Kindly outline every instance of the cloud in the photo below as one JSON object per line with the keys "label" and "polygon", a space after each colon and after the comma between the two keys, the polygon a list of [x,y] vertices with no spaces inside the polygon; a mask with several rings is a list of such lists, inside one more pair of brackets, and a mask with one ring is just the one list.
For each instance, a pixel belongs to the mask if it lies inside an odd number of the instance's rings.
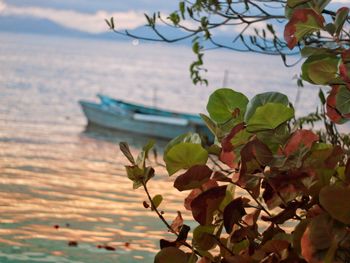
{"label": "cloud", "polygon": [[4,9],[5,11],[6,5],[4,2],[0,1],[0,15],[2,11],[3,13]]}
{"label": "cloud", "polygon": [[47,19],[66,27],[90,33],[99,33],[106,32],[108,29],[104,19],[109,19],[110,17],[114,17],[116,22],[116,27],[119,29],[133,29],[145,24],[145,19],[143,13],[134,11],[118,12],[114,12],[98,11],[94,13],[83,13],[71,10],[60,10],[51,8],[31,7],[20,7],[4,4],[6,3],[0,1],[0,15],[5,16],[27,16],[42,19]]}

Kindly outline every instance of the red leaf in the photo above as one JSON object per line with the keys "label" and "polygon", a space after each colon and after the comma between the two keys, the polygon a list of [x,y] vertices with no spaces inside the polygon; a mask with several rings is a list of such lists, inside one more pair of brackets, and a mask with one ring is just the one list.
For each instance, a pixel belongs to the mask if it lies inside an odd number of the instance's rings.
{"label": "red leaf", "polygon": [[204,191],[214,187],[217,187],[218,185],[218,183],[214,180],[209,179],[206,183],[202,185],[202,190],[198,188],[191,191],[191,192],[184,201],[184,206],[186,209],[191,211],[191,204],[194,199],[200,194]]}
{"label": "red leaf", "polygon": [[[292,15],[291,19],[290,20],[285,27],[284,34],[284,38],[287,43],[288,47],[291,49],[293,49],[300,39],[299,40],[300,36],[298,36],[297,28],[297,24],[301,25],[306,24],[309,22],[310,18],[313,19],[317,26],[321,28],[323,27],[324,20],[323,16],[322,16],[312,9],[296,9]],[[314,30],[310,27],[311,32],[314,31],[318,30],[315,28],[317,30]],[[306,33],[310,33],[310,32],[306,32]]]}
{"label": "red leaf", "polygon": [[333,84],[332,89],[326,100],[326,107],[327,111],[326,113],[330,120],[335,123],[340,123],[343,121],[343,117],[341,113],[336,109],[336,96],[339,91],[339,87],[338,85],[334,85]]}
{"label": "red leaf", "polygon": [[241,155],[241,161],[242,163],[240,173],[239,182],[244,185],[247,180],[248,182],[247,174],[252,174],[263,171],[264,167],[270,163],[273,158],[271,150],[263,143],[257,139],[253,139],[255,140],[250,141],[242,148],[240,153]]}
{"label": "red leaf", "polygon": [[233,151],[228,152],[222,151],[219,158],[221,162],[225,163],[228,167],[232,168],[236,168],[237,167],[237,163],[235,163],[236,157],[236,156]]}
{"label": "red leaf", "polygon": [[304,146],[311,150],[313,143],[319,140],[319,136],[315,134],[311,131],[310,130],[306,130],[300,129],[302,130],[298,130],[292,134],[285,146],[284,151],[285,155],[288,156],[297,151],[302,146]]}
{"label": "red leaf", "polygon": [[212,188],[204,192],[199,195],[192,201],[191,206],[192,213],[193,217],[196,221],[202,225],[208,225],[212,223],[214,213],[218,208],[220,204],[224,198],[226,194],[226,186],[221,186]]}
{"label": "red leaf", "polygon": [[220,160],[231,168],[236,168],[237,164],[238,163],[235,163],[236,156],[233,152],[234,147],[233,146],[231,142],[231,141],[234,137],[234,136],[244,129],[245,127],[244,123],[239,123],[241,124],[236,125],[225,138],[221,141],[222,149],[221,153],[220,154]]}
{"label": "red leaf", "polygon": [[245,212],[243,201],[241,197],[235,199],[231,202],[225,207],[223,216],[224,218],[224,226],[227,233],[229,234],[233,231],[233,226],[241,221],[243,216],[246,215],[246,210]]}
{"label": "red leaf", "polygon": [[172,229],[177,233],[179,233],[183,224],[183,219],[180,211],[177,211],[177,216],[173,221],[171,225],[171,229]]}
{"label": "red leaf", "polygon": [[327,110],[326,114],[327,114],[328,117],[332,122],[337,123],[341,123],[343,119],[341,114],[334,108],[327,104],[326,108]]}
{"label": "red leaf", "polygon": [[339,72],[342,79],[347,83],[347,86],[350,90],[350,66],[349,68],[350,62],[350,49],[346,49],[348,50],[344,50],[341,55],[342,61],[342,62],[339,67]]}
{"label": "red leaf", "polygon": [[245,128],[244,123],[241,123],[233,127],[229,134],[223,139],[221,143],[223,151],[225,152],[229,152],[233,150],[233,147],[231,141],[237,133],[238,133]]}
{"label": "red leaf", "polygon": [[346,64],[342,63],[339,66],[339,72],[340,76],[345,82],[349,83],[350,81],[350,77],[348,72],[348,68],[347,68]]}
{"label": "red leaf", "polygon": [[180,191],[190,190],[193,189],[201,187],[204,183],[208,181],[212,173],[212,171],[208,166],[204,165],[195,165],[190,168],[183,174],[179,175],[176,179],[174,183],[174,187]]}

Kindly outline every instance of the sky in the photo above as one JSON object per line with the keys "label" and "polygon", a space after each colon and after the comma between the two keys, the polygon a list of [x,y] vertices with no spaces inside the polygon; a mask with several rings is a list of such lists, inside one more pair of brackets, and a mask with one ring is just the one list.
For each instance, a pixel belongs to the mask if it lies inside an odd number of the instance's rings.
{"label": "sky", "polygon": [[119,29],[133,29],[145,24],[144,13],[152,13],[155,11],[159,11],[166,13],[176,9],[178,1],[172,0],[170,1],[166,0],[0,0],[0,16],[6,16],[29,17],[41,19],[47,19],[60,25],[69,28],[92,33],[102,33],[108,31],[104,19],[116,16]]}
{"label": "sky", "polygon": [[[155,11],[160,11],[164,14],[168,14],[172,11],[177,10],[179,0],[0,0],[0,16],[25,17],[41,19],[46,19],[68,28],[94,34],[102,33],[108,31],[104,19],[112,17],[117,18],[117,28],[121,30],[124,29],[134,29],[145,24],[144,12],[152,14]],[[350,0],[332,0],[332,3],[337,3],[343,5],[350,5]]]}

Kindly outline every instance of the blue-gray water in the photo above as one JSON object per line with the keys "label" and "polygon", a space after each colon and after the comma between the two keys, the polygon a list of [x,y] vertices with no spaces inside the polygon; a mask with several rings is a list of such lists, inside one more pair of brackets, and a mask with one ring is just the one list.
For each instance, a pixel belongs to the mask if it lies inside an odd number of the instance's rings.
{"label": "blue-gray water", "polygon": [[[98,132],[84,133],[85,119],[76,101],[82,99],[95,100],[96,92],[102,92],[121,99],[186,112],[204,112],[209,93],[222,85],[224,70],[228,71],[228,86],[245,93],[249,96],[268,90],[278,90],[289,94],[291,101],[295,100],[297,90],[293,76],[298,73],[298,66],[291,69],[284,68],[279,58],[265,57],[248,54],[240,54],[221,51],[209,53],[206,58],[210,87],[194,87],[189,79],[188,66],[193,58],[189,48],[143,44],[136,46],[126,43],[60,38],[32,35],[1,34],[0,39],[0,262],[75,262],[152,262],[152,258],[158,247],[158,240],[167,234],[165,229],[152,213],[145,210],[142,205],[145,195],[141,190],[133,191],[131,182],[126,178],[123,167],[126,161],[118,150],[116,142],[126,140],[132,144],[132,150],[136,151],[146,139],[121,133],[106,137]],[[165,216],[170,220],[175,217],[177,209],[181,208],[181,195],[171,188],[170,180],[161,169],[151,188],[152,194],[164,194],[166,202],[160,207],[166,211]],[[317,89],[304,88],[298,106],[298,114],[314,109],[317,104]],[[98,250],[97,245],[107,245],[115,247],[115,251]],[[78,247],[68,247],[68,241],[78,241]],[[55,230],[54,225],[61,226]]]}

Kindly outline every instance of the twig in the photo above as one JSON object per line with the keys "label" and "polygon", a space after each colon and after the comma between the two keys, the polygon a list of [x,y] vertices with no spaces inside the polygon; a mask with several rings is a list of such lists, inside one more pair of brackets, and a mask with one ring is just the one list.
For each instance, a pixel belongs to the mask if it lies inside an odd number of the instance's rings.
{"label": "twig", "polygon": [[[145,183],[143,181],[142,183],[143,187],[151,204],[151,206],[161,220],[166,226],[170,232],[171,232],[178,237],[179,237],[179,235],[169,224],[162,215],[154,204],[147,187]],[[193,251],[196,254],[201,257],[203,256],[191,245],[187,242],[185,241],[181,241],[182,244]]]}

